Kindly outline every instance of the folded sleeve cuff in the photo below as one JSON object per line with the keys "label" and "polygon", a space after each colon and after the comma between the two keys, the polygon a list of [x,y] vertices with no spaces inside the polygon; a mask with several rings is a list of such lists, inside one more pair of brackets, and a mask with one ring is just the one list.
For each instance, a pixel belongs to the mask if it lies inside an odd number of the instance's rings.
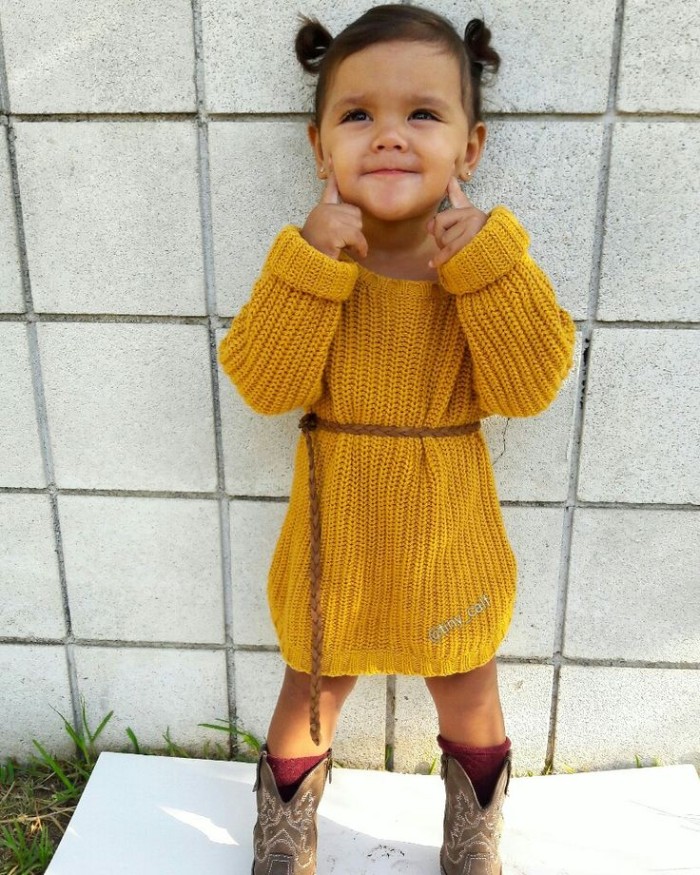
{"label": "folded sleeve cuff", "polygon": [[341,302],[349,297],[355,285],[358,275],[357,265],[337,260],[323,253],[305,240],[297,226],[287,225],[281,230],[273,243],[264,270],[282,279],[294,288],[332,301]]}
{"label": "folded sleeve cuff", "polygon": [[496,205],[489,214],[486,223],[466,245],[437,269],[443,286],[451,294],[462,294],[468,292],[474,292],[491,284],[509,271],[523,256],[529,245],[529,235],[512,212],[503,205]]}

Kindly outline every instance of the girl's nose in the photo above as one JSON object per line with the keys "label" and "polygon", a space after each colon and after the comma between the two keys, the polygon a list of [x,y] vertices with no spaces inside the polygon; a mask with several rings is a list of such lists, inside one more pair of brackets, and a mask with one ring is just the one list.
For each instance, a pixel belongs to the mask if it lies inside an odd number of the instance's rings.
{"label": "girl's nose", "polygon": [[406,139],[396,125],[392,123],[387,123],[380,128],[376,133],[373,140],[373,148],[378,149],[387,149],[406,148]]}

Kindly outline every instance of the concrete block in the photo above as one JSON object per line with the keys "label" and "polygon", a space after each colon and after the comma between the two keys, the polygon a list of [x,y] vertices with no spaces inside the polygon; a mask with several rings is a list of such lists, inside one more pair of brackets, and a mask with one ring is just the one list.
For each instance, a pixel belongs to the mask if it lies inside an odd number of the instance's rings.
{"label": "concrete block", "polygon": [[365,675],[359,677],[341,712],[333,745],[333,756],[341,766],[352,768],[383,770],[385,765],[386,713],[386,675]]}
{"label": "concrete block", "polygon": [[[303,225],[308,214],[318,201],[322,190],[321,181],[316,179],[313,158],[304,123],[295,121],[216,122],[209,123],[210,159],[214,252],[219,314],[236,314],[251,295],[252,289],[277,234],[287,224]],[[275,9],[275,16],[283,12]]]}
{"label": "concrete block", "polygon": [[249,732],[262,743],[265,742],[271,718],[275,708],[285,672],[285,664],[279,652],[251,651],[239,651],[234,654],[235,674],[236,712],[239,729]]}
{"label": "concrete block", "polygon": [[14,200],[7,144],[7,140],[4,135],[0,144],[0,313],[23,313],[25,309],[22,291]]}
{"label": "concrete block", "polygon": [[61,715],[73,723],[65,650],[63,645],[0,644],[0,702],[4,703],[0,711],[0,762],[11,756],[21,763],[28,763],[33,755],[39,756],[39,751],[32,742],[34,738],[52,755],[66,757],[75,754],[75,745],[66,731]]}
{"label": "concrete block", "polygon": [[154,498],[60,495],[58,499],[63,539],[66,574],[74,634],[79,638],[132,641],[157,641],[195,643],[224,643],[224,616],[218,505],[216,501],[178,498]]}
{"label": "concrete block", "polygon": [[507,533],[516,557],[518,572],[516,602],[511,624],[499,648],[499,656],[530,658],[535,657],[550,658],[554,646],[563,520],[563,510],[555,508],[519,507],[504,507],[502,511]]}
{"label": "concrete block", "polygon": [[0,637],[13,637],[62,638],[66,633],[56,553],[56,547],[49,495],[0,493],[0,600]]}
{"label": "concrete block", "polygon": [[[386,680],[383,674],[359,677],[341,712],[333,745],[334,758],[348,767],[379,769],[384,768],[386,709]],[[271,719],[277,703],[285,672],[285,663],[278,652],[237,651],[235,655],[236,677],[236,708],[240,728],[250,732],[263,743],[266,739]]]}
{"label": "concrete block", "polygon": [[559,303],[576,319],[586,319],[590,280],[594,255],[599,168],[603,143],[603,129],[599,123],[576,121],[564,124],[550,121],[517,121],[487,118],[487,141],[479,164],[466,190],[468,197],[482,210],[487,211],[500,202],[512,210],[530,236],[529,252],[551,281]]}
{"label": "concrete block", "polygon": [[481,17],[492,32],[492,44],[504,60],[495,83],[482,89],[485,109],[501,112],[551,112],[604,113],[606,105],[612,55],[615,7],[603,2],[587,3],[580,0],[568,5],[561,2],[542,5],[533,0],[527,3],[510,0],[489,6],[469,8],[457,0],[432,0],[430,8],[449,18],[462,36],[469,18]]}
{"label": "concrete block", "polygon": [[0,408],[3,412],[0,422],[0,486],[7,487],[44,488],[46,484],[38,428],[27,333],[28,329],[24,324],[8,322],[0,325],[0,348],[3,352],[2,359],[3,374],[0,383]]}
{"label": "concrete block", "polygon": [[224,651],[160,648],[129,648],[86,646],[75,646],[75,656],[80,696],[85,698],[87,718],[93,730],[110,711],[115,711],[95,744],[98,749],[134,750],[126,732],[127,727],[132,729],[140,745],[160,749],[166,748],[165,733],[169,731],[170,739],[188,752],[198,752],[206,740],[222,743],[227,736],[197,725],[228,719],[226,668]]}
{"label": "concrete block", "polygon": [[700,590],[698,586],[697,565],[700,524],[697,513],[650,508],[646,510],[581,507],[575,514],[563,655],[568,657],[700,663]]}
{"label": "concrete block", "polygon": [[578,388],[581,335],[577,331],[573,366],[561,386],[557,396],[547,409],[535,416],[506,418],[498,415],[489,417],[482,422],[483,433],[489,448],[498,495],[501,501],[565,501],[568,494],[575,409],[578,402],[579,392]]}
{"label": "concrete block", "polygon": [[[529,771],[540,773],[544,766],[548,734],[552,676],[552,667],[548,665],[519,665],[499,662],[497,667],[500,699],[504,716],[505,731],[512,744],[513,774],[522,774]],[[429,773],[431,769],[439,774],[441,751],[437,742],[439,727],[436,709],[424,679],[411,676],[397,676],[396,692],[394,767],[397,772]]]}
{"label": "concrete block", "polygon": [[416,676],[396,675],[396,686],[394,722],[395,739],[393,751],[394,767],[395,772],[428,774],[432,772],[439,773],[439,761],[440,751],[436,739],[439,730],[436,710],[423,678]]}
{"label": "concrete block", "polygon": [[373,0],[359,7],[350,0],[311,0],[300,10],[293,5],[277,4],[272,0],[202,0],[202,11],[207,107],[212,112],[288,112],[311,111],[315,79],[304,71],[294,54],[294,39],[300,24],[296,13],[319,18],[334,36],[370,7],[380,5],[380,0]]}
{"label": "concrete block", "polygon": [[193,111],[195,106],[193,74],[194,54],[192,10],[189,3],[178,0],[164,0],[151,4],[131,2],[93,4],[88,0],[27,0],[27,2],[5,4],[3,10],[3,38],[11,108],[16,113]]}
{"label": "concrete block", "polygon": [[700,768],[700,747],[697,728],[700,724],[700,672],[696,669],[618,667],[565,665],[561,667],[554,758],[556,771],[568,766],[576,770],[634,768],[638,757],[643,766],[653,765],[656,758],[661,765],[686,762]]}
{"label": "concrete block", "polygon": [[[695,4],[677,0],[664,8],[664,26],[660,28],[656,17],[646,3],[635,3],[626,8],[622,23],[621,57],[617,90],[617,110],[625,112],[697,113],[700,108],[700,66],[698,62],[698,45],[700,41],[700,14]],[[693,181],[679,173],[678,178],[689,183]],[[674,148],[674,167],[678,156],[678,149]]]}
{"label": "concrete block", "polygon": [[[700,321],[700,299],[697,282],[700,271],[700,248],[697,244],[700,228],[697,205],[700,201],[700,133],[694,123],[616,123],[613,135],[597,317],[602,320],[657,321]],[[644,63],[672,102],[677,96],[667,77],[663,77],[656,51],[654,64]],[[687,70],[678,64],[680,47],[674,45],[673,67],[678,77],[687,83]],[[669,34],[654,27],[654,40],[663,42]],[[636,84],[648,81],[645,74]]]}
{"label": "concrete block", "polygon": [[700,504],[700,407],[697,402],[698,376],[700,369],[700,347],[692,331],[664,329],[641,330],[617,328],[613,330],[596,328],[591,339],[578,490],[578,498],[587,501],[617,501],[647,503]]}
{"label": "concrete block", "polygon": [[216,489],[216,469],[208,336],[205,326],[196,325],[104,323],[39,323],[37,327],[57,482],[61,488],[208,491]]}
{"label": "concrete block", "polygon": [[231,573],[233,593],[233,637],[235,645],[277,645],[277,639],[267,603],[267,581],[273,554],[289,504],[285,502],[275,502],[231,501],[230,506],[231,536]]}
{"label": "concrete block", "polygon": [[[513,59],[491,88],[484,88],[485,110],[539,112],[605,112],[612,51],[615,8],[599,3],[591,5],[578,0],[573,6],[556,5],[545,10],[535,4],[508,3],[484,14],[475,10],[492,30],[494,46],[505,59]],[[207,0],[202,4],[208,109],[220,112],[308,112],[312,107],[314,78],[304,72],[294,53],[294,38],[299,25],[295,17],[296,7],[274,7],[272,0],[215,3]],[[359,8],[346,0],[333,5],[325,0],[316,0],[303,8],[306,15],[318,17],[334,37],[366,10],[379,3],[368,3]],[[456,0],[437,0],[429,7],[452,21],[461,36],[470,17]],[[274,58],[274,75],[270,75],[270,58]],[[575,55],[576,65],[569,63]]]}
{"label": "concrete block", "polygon": [[73,123],[45,121],[41,123],[16,122],[18,167],[34,305],[37,312],[202,315],[206,312],[203,274],[197,167],[197,135],[195,122],[171,121],[118,123],[98,121]]}

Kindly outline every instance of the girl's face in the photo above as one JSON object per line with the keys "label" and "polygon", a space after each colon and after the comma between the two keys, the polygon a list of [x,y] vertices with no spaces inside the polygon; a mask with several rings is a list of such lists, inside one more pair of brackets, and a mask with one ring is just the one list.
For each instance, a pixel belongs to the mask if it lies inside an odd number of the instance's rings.
{"label": "girl's face", "polygon": [[337,68],[326,97],[320,132],[311,124],[308,131],[319,169],[329,169],[329,155],[342,201],[359,206],[365,217],[380,224],[430,219],[445,195],[450,176],[461,176],[478,163],[485,139],[485,126],[480,121],[471,133],[461,98],[458,61],[434,45],[421,42],[391,41],[370,46],[346,58]]}

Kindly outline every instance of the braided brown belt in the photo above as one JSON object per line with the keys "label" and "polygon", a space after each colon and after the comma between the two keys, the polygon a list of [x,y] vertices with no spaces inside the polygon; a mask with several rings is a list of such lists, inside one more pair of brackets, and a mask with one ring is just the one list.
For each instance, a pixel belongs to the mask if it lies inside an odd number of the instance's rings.
{"label": "braided brown belt", "polygon": [[320,549],[321,536],[320,527],[320,513],[315,473],[315,464],[311,431],[320,428],[332,431],[359,434],[417,437],[430,436],[456,436],[479,430],[481,420],[453,426],[431,427],[414,427],[384,426],[368,424],[346,424],[319,418],[316,413],[308,412],[300,419],[298,426],[305,435],[309,459],[309,482],[311,541],[310,572],[311,583],[310,600],[312,627],[312,666],[310,688],[310,735],[316,746],[320,745],[320,712],[321,666],[324,627],[319,596],[321,564]]}

